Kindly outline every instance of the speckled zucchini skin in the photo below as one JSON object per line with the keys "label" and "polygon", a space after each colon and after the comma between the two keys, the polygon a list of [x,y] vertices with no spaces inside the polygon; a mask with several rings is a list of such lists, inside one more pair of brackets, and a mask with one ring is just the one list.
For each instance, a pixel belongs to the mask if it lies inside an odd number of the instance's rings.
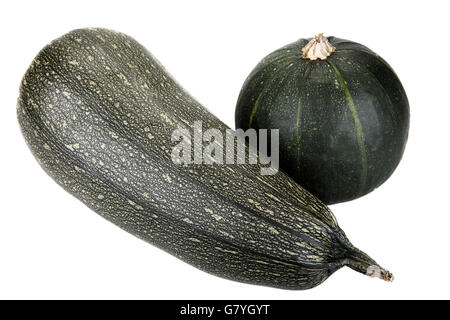
{"label": "speckled zucchini skin", "polygon": [[363,45],[334,37],[328,37],[329,42],[337,49],[325,60],[307,60],[302,58],[302,48],[312,39],[301,39],[278,50],[265,57],[255,68],[244,83],[237,104],[235,116],[237,128],[280,128],[280,167],[305,188],[327,204],[331,204],[351,200],[367,194],[387,180],[400,162],[407,141],[409,125],[409,106],[406,94],[398,78],[390,66],[379,56]]}
{"label": "speckled zucchini skin", "polygon": [[216,128],[225,131],[227,127],[184,91],[145,48],[126,35],[105,29],[81,29],[73,31],[50,43],[37,56],[23,78],[18,103],[18,119],[27,144],[42,167],[61,186],[103,217],[138,237],[209,273],[237,281],[288,289],[307,289],[319,284],[335,271],[345,265],[364,273],[367,267],[375,262],[350,244],[329,209],[321,202],[282,173],[271,176],[260,176],[258,165],[175,165],[171,159],[171,132],[179,126],[191,129],[195,120],[202,120],[204,128]]}

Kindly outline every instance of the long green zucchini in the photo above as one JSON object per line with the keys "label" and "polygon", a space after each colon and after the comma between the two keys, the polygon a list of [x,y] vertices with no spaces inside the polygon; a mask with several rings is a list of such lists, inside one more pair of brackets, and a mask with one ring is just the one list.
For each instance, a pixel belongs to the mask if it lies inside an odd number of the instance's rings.
{"label": "long green zucchini", "polygon": [[173,164],[171,157],[172,148],[171,133],[179,127],[192,129],[194,121],[201,120],[204,128],[216,128],[224,132],[228,127],[210,113],[179,86],[150,53],[133,39],[123,34],[103,29],[81,29],[70,32],[46,46],[37,56],[23,78],[18,103],[18,117],[25,140],[42,167],[61,186],[103,217],[138,237],[209,273],[237,281],[288,289],[307,289],[318,285],[343,266],[348,266],[359,272],[391,281],[393,276],[373,260],[350,243],[327,207],[282,172],[272,175],[260,175],[261,165]]}

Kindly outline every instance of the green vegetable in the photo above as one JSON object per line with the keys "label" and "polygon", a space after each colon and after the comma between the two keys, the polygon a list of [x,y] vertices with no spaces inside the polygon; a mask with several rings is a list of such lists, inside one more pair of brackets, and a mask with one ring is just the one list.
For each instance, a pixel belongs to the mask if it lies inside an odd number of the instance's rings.
{"label": "green vegetable", "polygon": [[238,100],[235,114],[236,128],[280,128],[280,167],[296,181],[327,204],[331,204],[350,200],[363,196],[378,187],[390,177],[402,157],[408,136],[409,122],[409,104],[402,85],[391,67],[380,57],[363,45],[333,37],[327,39],[320,34],[313,39],[301,39],[270,54],[258,64],[245,81]]}
{"label": "green vegetable", "polygon": [[18,117],[25,140],[42,167],[61,186],[103,217],[136,236],[207,272],[233,280],[288,289],[306,289],[316,286],[341,267],[348,266],[360,272],[388,280],[392,280],[392,275],[377,265],[373,260],[350,244],[329,209],[321,202],[282,173],[260,176],[261,165],[174,164],[171,159],[172,146],[171,133],[179,127],[192,129],[194,121],[201,120],[205,128],[216,128],[223,132],[228,128],[182,89],[151,54],[133,39],[123,34],[103,29],[82,29],[73,31],[52,42],[40,52],[23,78],[18,105]]}

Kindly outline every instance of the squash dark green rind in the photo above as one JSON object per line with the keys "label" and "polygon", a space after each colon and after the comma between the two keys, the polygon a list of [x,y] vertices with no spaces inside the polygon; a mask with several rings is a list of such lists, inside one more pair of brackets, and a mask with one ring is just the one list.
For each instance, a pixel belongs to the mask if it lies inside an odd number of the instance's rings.
{"label": "squash dark green rind", "polygon": [[408,135],[409,123],[409,104],[404,90],[398,78],[390,66],[380,57],[363,45],[329,36],[328,41],[337,49],[325,60],[310,60],[302,59],[302,48],[312,39],[302,39],[272,53],[259,63],[245,81],[238,100],[235,113],[236,127],[244,129],[275,128],[280,129],[280,167],[304,187],[326,203],[331,204],[350,200],[363,196],[382,184],[389,178],[402,158]]}
{"label": "squash dark green rind", "polygon": [[258,165],[175,165],[171,159],[171,132],[180,127],[192,129],[194,121],[202,120],[204,128],[217,128],[223,132],[228,128],[183,90],[148,51],[133,39],[123,34],[103,29],[82,29],[73,31],[50,43],[37,56],[22,80],[17,112],[22,132],[29,147],[41,166],[62,187],[103,217],[136,236],[209,273],[237,281],[288,289],[308,289],[320,284],[344,264],[364,274],[376,262],[350,244],[329,209],[320,201],[281,172],[272,176],[260,176]]}

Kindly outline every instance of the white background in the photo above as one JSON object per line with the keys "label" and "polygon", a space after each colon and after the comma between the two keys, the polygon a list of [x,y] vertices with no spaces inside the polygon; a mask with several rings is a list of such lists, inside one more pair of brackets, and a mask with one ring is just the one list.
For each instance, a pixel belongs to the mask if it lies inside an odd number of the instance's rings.
{"label": "white background", "polygon": [[[450,212],[448,208],[449,184],[450,72],[448,31],[450,25],[445,1],[395,1],[261,1],[90,1],[1,1],[0,84],[1,189],[0,200],[0,298],[131,298],[144,299],[199,298],[244,299],[425,298],[449,298],[450,274],[449,238]],[[315,289],[304,291],[288,291],[237,283],[206,274],[130,235],[97,215],[54,183],[39,166],[25,145],[16,120],[15,109],[20,80],[34,57],[46,43],[73,29],[87,26],[112,28],[130,35],[146,46],[179,82],[186,89],[211,111],[234,128],[234,107],[243,81],[259,60],[274,50],[299,38],[310,37],[319,32],[352,40],[366,45],[386,59],[398,74],[408,95],[411,109],[411,122],[409,139],[403,159],[393,176],[382,186],[367,196],[352,202],[331,206],[340,224],[352,242],[394,273],[396,279],[392,284],[366,277],[344,267]]]}

